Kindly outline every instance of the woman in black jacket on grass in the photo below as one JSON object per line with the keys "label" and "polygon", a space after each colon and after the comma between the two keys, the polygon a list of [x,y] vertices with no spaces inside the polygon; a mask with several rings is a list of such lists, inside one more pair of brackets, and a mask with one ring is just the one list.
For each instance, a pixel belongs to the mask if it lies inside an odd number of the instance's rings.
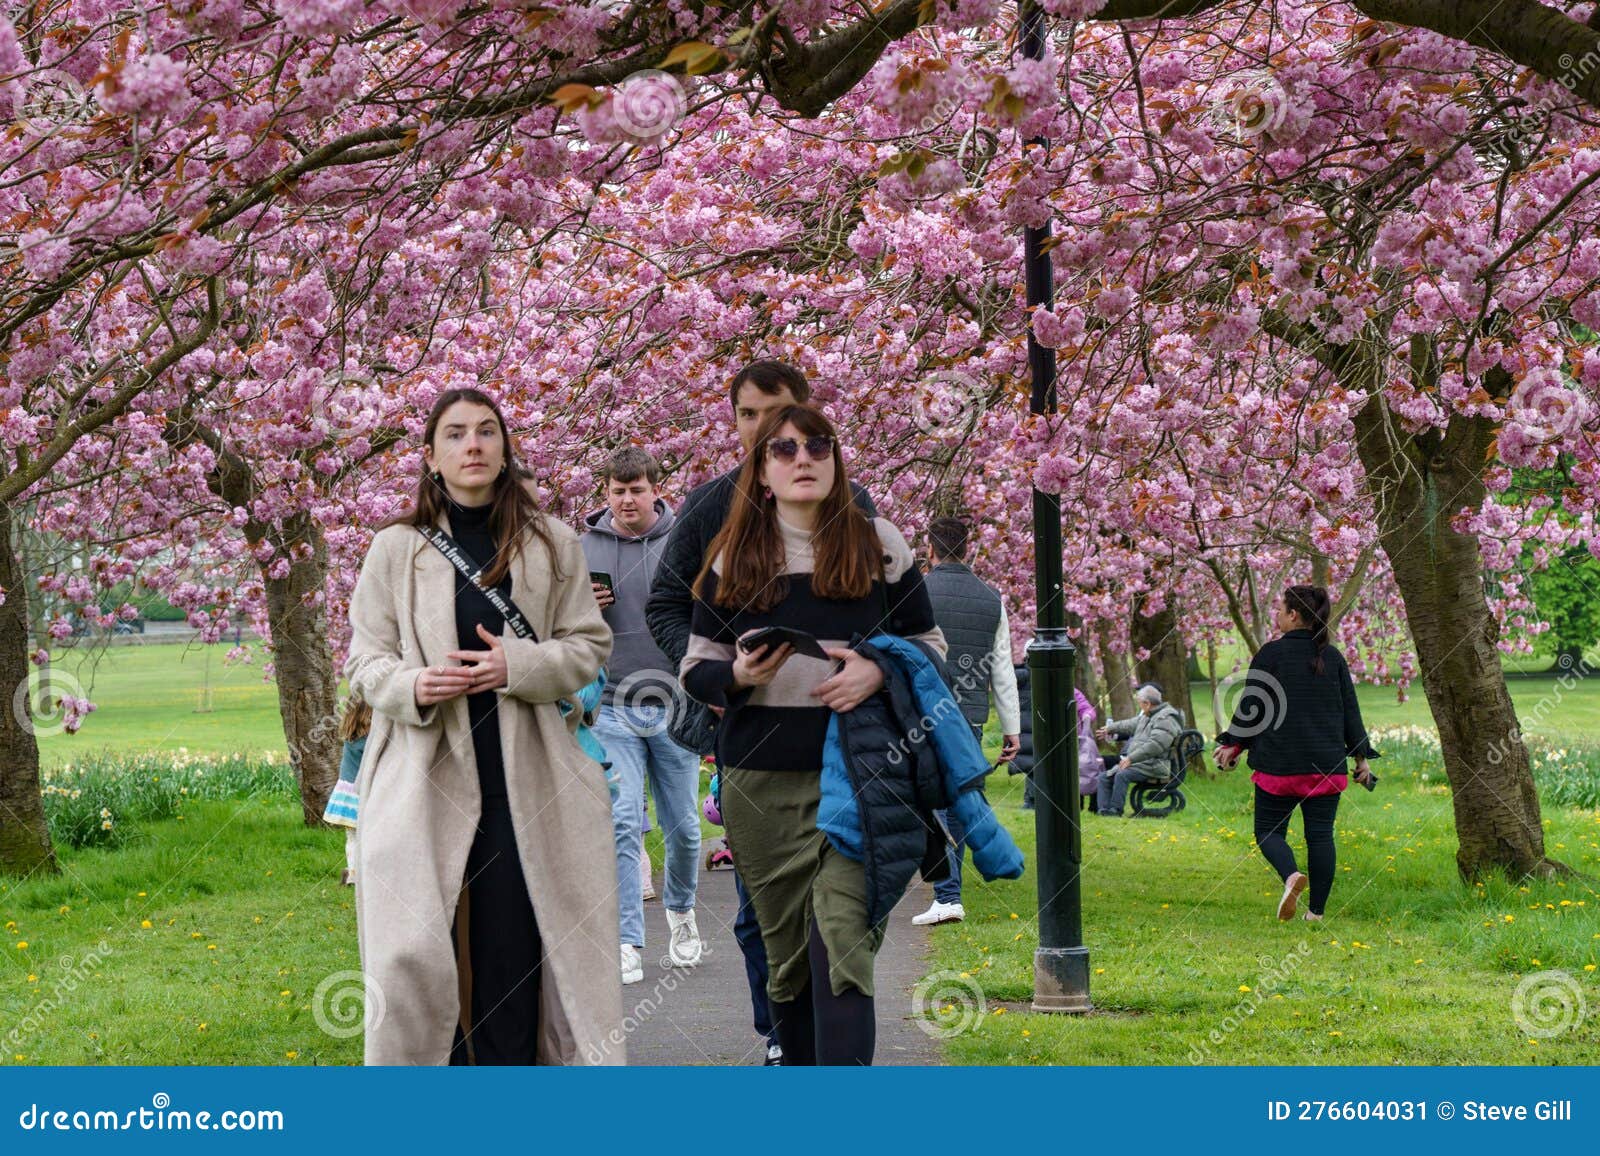
{"label": "woman in black jacket on grass", "polygon": [[[1340,795],[1347,787],[1347,759],[1354,757],[1356,779],[1369,789],[1376,782],[1367,761],[1380,756],[1369,743],[1346,660],[1328,641],[1329,595],[1320,585],[1287,587],[1276,610],[1275,624],[1282,636],[1261,647],[1252,662],[1230,727],[1218,736],[1217,764],[1227,770],[1235,765],[1242,751],[1248,751],[1255,792],[1255,841],[1285,883],[1276,911],[1280,920],[1293,919],[1299,897],[1310,885],[1307,920],[1322,920],[1336,868],[1334,825]],[[1284,834],[1296,807],[1302,811],[1310,877],[1300,871]]]}

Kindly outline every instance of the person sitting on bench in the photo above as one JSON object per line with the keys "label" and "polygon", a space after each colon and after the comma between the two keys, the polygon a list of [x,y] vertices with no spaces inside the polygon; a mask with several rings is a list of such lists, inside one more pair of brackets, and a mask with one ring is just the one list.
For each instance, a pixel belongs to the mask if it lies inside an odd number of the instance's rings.
{"label": "person sitting on bench", "polygon": [[1134,693],[1142,713],[1129,719],[1108,722],[1096,735],[1102,742],[1113,736],[1128,739],[1120,760],[1109,763],[1097,789],[1097,812],[1103,817],[1122,817],[1129,786],[1135,782],[1163,782],[1170,777],[1170,753],[1174,743],[1186,726],[1182,713],[1175,707],[1164,702],[1161,690],[1147,682]]}

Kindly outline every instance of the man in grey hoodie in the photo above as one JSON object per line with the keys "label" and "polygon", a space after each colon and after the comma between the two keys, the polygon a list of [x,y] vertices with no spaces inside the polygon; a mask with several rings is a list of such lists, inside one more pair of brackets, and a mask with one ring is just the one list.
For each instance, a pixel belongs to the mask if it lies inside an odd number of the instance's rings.
{"label": "man in grey hoodie", "polygon": [[703,954],[694,914],[699,865],[700,831],[698,812],[699,756],[675,743],[667,732],[677,680],[672,664],[655,643],[645,623],[645,605],[674,521],[673,512],[657,494],[661,469],[651,454],[630,446],[612,455],[605,470],[607,507],[587,517],[581,541],[597,599],[614,636],[609,676],[594,731],[620,775],[620,792],[613,806],[620,926],[622,979],[625,984],[643,980],[644,929],[641,866],[645,778],[649,780],[666,846],[664,898],[670,934],[668,956],[676,966],[695,967]]}

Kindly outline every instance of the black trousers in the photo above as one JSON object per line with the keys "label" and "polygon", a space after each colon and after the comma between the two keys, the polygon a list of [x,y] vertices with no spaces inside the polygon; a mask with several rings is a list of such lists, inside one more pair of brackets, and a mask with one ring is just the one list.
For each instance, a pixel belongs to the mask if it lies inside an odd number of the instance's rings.
{"label": "black trousers", "polygon": [[541,980],[542,942],[517,851],[515,830],[506,798],[486,797],[467,865],[468,943],[470,958],[470,1040],[458,1027],[450,1061],[452,1065],[527,1065],[536,1064]]}
{"label": "black trousers", "polygon": [[1307,847],[1309,886],[1308,910],[1315,914],[1322,914],[1333,884],[1336,862],[1334,826],[1340,796],[1336,794],[1308,797],[1274,795],[1257,785],[1255,792],[1254,833],[1259,849],[1284,881],[1298,869],[1294,854],[1285,837],[1291,817],[1297,807],[1301,809]]}
{"label": "black trousers", "polygon": [[827,951],[816,923],[812,923],[808,944],[810,983],[794,1001],[770,1001],[776,1034],[783,1053],[783,1066],[872,1065],[875,1046],[875,999],[852,987],[837,995],[832,992]]}

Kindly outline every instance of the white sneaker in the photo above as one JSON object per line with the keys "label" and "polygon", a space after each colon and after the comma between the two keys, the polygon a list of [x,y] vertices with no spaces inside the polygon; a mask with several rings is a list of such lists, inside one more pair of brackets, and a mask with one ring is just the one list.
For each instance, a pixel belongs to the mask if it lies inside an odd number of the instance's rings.
{"label": "white sneaker", "polygon": [[767,1046],[764,1066],[782,1066],[782,1050],[780,1046],[776,1044]]}
{"label": "white sneaker", "polygon": [[670,936],[668,957],[674,966],[685,967],[695,967],[701,960],[703,949],[693,909],[680,913],[667,909],[666,914]]}
{"label": "white sneaker", "polygon": [[927,911],[912,918],[912,924],[919,926],[926,926],[963,921],[965,916],[964,908],[961,903],[943,903],[936,900]]}
{"label": "white sneaker", "polygon": [[641,982],[644,977],[644,973],[641,953],[636,947],[630,944],[622,944],[620,954],[622,984],[626,985]]}

